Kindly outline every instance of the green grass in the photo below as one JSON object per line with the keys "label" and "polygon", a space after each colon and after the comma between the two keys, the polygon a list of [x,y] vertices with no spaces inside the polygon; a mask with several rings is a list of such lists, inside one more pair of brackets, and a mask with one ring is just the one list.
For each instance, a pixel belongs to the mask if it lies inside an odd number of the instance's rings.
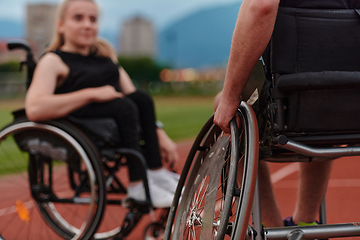
{"label": "green grass", "polygon": [[7,125],[13,121],[13,117],[11,113],[13,111],[20,108],[23,108],[24,104],[24,100],[22,99],[11,99],[7,100],[3,99],[0,99],[0,129]]}
{"label": "green grass", "polygon": [[[0,167],[0,176],[5,174],[22,172],[23,170],[27,168],[28,160],[27,162],[28,157],[27,153],[22,152],[15,143],[12,136],[8,136],[5,140],[1,142],[0,147],[0,160],[1,158]],[[24,99],[8,99],[10,100],[0,99],[0,129],[11,123],[13,121],[13,117],[11,113],[12,111],[23,107],[24,103]]]}
{"label": "green grass", "polygon": [[199,132],[201,128],[209,117],[210,117],[213,111],[212,106],[213,97],[190,97],[185,96],[181,97],[155,97],[156,111],[158,120],[162,121],[165,126],[165,130],[169,136],[171,138],[175,141],[186,139],[194,138]]}
{"label": "green grass", "polygon": [[18,147],[14,141],[13,137],[12,136],[8,136],[6,140],[1,142],[0,147],[0,160],[1,158],[0,167],[0,176],[5,174],[12,173],[16,173],[24,171],[27,167],[28,163],[27,158],[28,160],[28,153],[22,152]]}
{"label": "green grass", "polygon": [[8,124],[13,120],[13,118],[10,111],[6,110],[0,110],[0,127],[1,129]]}

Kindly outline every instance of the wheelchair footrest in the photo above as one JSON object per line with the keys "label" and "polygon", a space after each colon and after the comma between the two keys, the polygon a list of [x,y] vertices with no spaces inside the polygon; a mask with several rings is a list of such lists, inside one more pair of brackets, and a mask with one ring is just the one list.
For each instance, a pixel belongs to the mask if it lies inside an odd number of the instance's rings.
{"label": "wheelchair footrest", "polygon": [[123,208],[124,206],[132,211],[138,211],[146,214],[150,212],[150,208],[151,206],[149,202],[147,201],[138,201],[131,198],[129,198],[122,201]]}
{"label": "wheelchair footrest", "polygon": [[127,213],[127,214],[124,221],[120,231],[114,238],[114,240],[120,240],[127,236],[136,225],[142,217],[143,213],[142,211],[138,211],[137,209],[134,209]]}

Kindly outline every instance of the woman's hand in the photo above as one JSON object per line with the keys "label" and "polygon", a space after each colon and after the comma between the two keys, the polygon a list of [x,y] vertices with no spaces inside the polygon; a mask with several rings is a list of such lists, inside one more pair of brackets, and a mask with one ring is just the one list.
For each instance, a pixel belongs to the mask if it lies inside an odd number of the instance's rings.
{"label": "woman's hand", "polygon": [[172,171],[173,169],[175,164],[179,159],[179,155],[177,150],[177,146],[167,135],[163,129],[159,128],[157,128],[157,132],[160,150],[161,157],[163,162],[167,164]]}
{"label": "woman's hand", "polygon": [[117,92],[113,86],[108,85],[100,87],[94,88],[93,89],[93,102],[99,102],[97,103],[107,102],[115,99],[124,97],[124,94],[120,92]]}

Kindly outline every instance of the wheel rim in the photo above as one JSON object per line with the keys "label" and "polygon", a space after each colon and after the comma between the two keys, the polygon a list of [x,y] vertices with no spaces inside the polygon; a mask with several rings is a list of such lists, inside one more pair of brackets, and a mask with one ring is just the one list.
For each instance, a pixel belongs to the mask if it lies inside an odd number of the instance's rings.
{"label": "wheel rim", "polygon": [[[108,239],[117,235],[121,230],[122,225],[126,218],[126,217],[130,210],[127,206],[126,201],[127,195],[124,188],[124,191],[108,192],[106,196],[108,201],[106,207],[101,223],[94,236],[95,239]],[[114,174],[114,179],[115,179],[125,186],[129,178],[123,176],[127,176],[127,171],[126,167],[122,167]]]}
{"label": "wheel rim", "polygon": [[[180,182],[186,186],[179,205],[173,205],[166,228],[165,237],[172,235],[172,239],[233,239],[236,233],[233,231],[238,224],[240,218],[242,218],[241,222],[247,221],[250,214],[249,209],[251,210],[251,191],[249,196],[244,197],[244,193],[248,187],[243,187],[249,185],[254,186],[254,182],[248,180],[249,176],[254,176],[253,167],[249,167],[248,162],[248,137],[249,131],[243,128],[239,132],[236,123],[233,119],[231,123],[232,136],[231,134],[231,146],[228,150],[226,157],[223,156],[223,166],[220,167],[212,163],[214,168],[222,169],[221,173],[216,176],[214,181],[218,180],[220,174],[220,179],[217,190],[222,194],[220,198],[216,198],[214,202],[208,210],[208,215],[204,217],[198,211],[194,211],[195,207],[191,205],[194,202],[202,202],[195,200],[202,198],[193,194],[210,191],[206,187],[209,181],[206,177],[211,176],[207,173],[201,173],[202,161],[218,148],[217,144],[222,138],[221,130],[215,125],[209,125],[213,120],[211,117],[202,130],[195,142],[185,165],[190,161],[192,165],[191,169],[188,174],[186,171],[182,173],[181,177]],[[246,117],[240,116],[243,123],[241,126],[245,126]],[[187,179],[185,183],[182,181],[187,175]],[[204,218],[207,219],[204,227]],[[246,205],[242,204],[244,198]],[[196,181],[196,177],[200,179]],[[212,209],[216,209],[215,213]],[[196,149],[195,154],[193,149]],[[229,168],[230,164],[233,167]]]}

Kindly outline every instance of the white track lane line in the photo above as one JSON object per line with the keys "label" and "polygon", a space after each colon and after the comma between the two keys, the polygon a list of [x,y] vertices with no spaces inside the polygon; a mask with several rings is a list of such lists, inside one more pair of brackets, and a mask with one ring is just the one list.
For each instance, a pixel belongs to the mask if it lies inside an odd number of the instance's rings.
{"label": "white track lane line", "polygon": [[[328,188],[334,188],[339,187],[343,188],[348,187],[360,187],[360,179],[330,179],[329,181]],[[275,188],[297,188],[298,186],[298,180],[286,180],[288,181],[284,181],[276,185]]]}
{"label": "white track lane line", "polygon": [[[297,162],[293,163],[292,163],[280,169],[272,174],[271,175],[271,181],[273,184],[290,175],[295,172],[299,171],[299,163]],[[221,201],[218,201],[215,206],[215,212],[219,212],[222,207],[222,205]]]}
{"label": "white track lane line", "polygon": [[328,187],[359,187],[360,185],[360,179],[330,179]]}
{"label": "white track lane line", "polygon": [[286,166],[271,174],[271,181],[273,184],[279,181],[295,172],[299,171],[299,163],[297,162],[293,163],[292,163]]}

